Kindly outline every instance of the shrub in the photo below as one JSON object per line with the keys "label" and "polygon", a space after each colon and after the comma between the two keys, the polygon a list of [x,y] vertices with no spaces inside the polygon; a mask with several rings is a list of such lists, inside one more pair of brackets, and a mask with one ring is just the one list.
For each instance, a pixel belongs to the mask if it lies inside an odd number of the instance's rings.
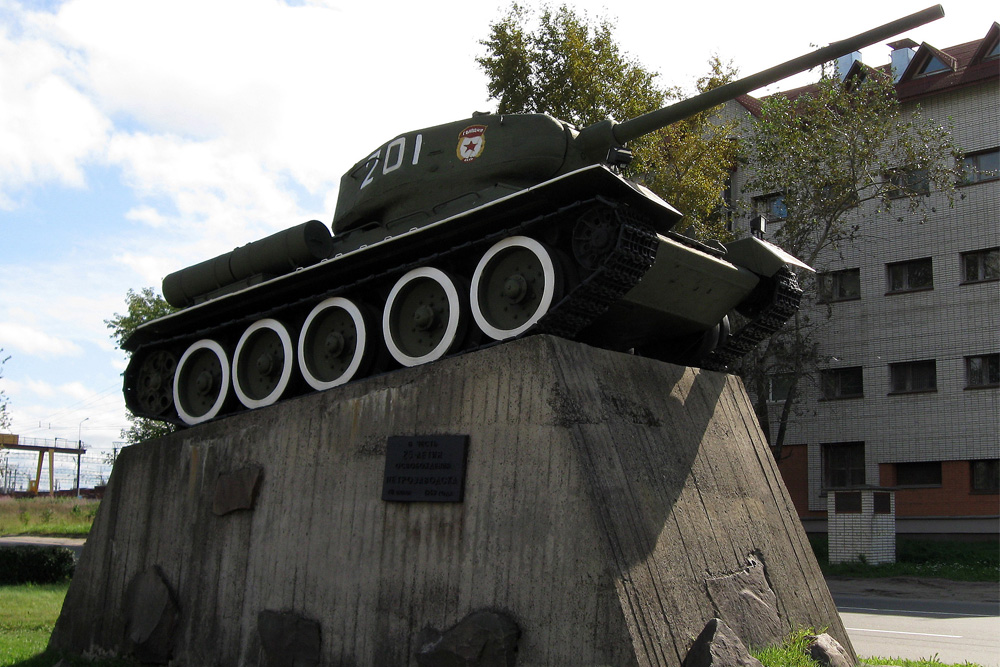
{"label": "shrub", "polygon": [[72,578],[75,568],[75,559],[73,551],[64,547],[24,546],[0,548],[0,585],[13,585],[29,583],[45,584],[62,582]]}

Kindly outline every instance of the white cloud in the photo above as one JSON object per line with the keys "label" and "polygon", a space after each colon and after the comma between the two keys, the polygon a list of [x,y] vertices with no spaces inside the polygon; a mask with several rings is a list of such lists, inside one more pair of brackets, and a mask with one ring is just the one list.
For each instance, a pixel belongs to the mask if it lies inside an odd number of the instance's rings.
{"label": "white cloud", "polygon": [[26,391],[31,393],[38,397],[45,398],[59,397],[74,401],[79,401],[84,400],[90,397],[92,393],[82,382],[71,382],[55,385],[46,382],[33,380],[26,380],[18,388],[22,391]]}
{"label": "white cloud", "polygon": [[[44,181],[53,181],[80,188],[85,180],[82,166],[85,161],[100,159],[110,124],[89,99],[70,84],[64,76],[72,67],[65,55],[45,41],[28,37],[12,38],[0,27],[0,60],[4,65],[0,70],[0,147],[0,192]],[[0,201],[0,207],[13,208],[13,200],[9,195]]]}
{"label": "white cloud", "polygon": [[79,355],[82,351],[80,347],[70,339],[52,335],[39,328],[16,322],[0,322],[0,344],[8,353],[13,350],[40,357],[47,358]]}
{"label": "white cloud", "polygon": [[167,222],[167,218],[154,208],[146,205],[131,208],[125,215],[126,219],[141,223],[153,228],[163,228]]}

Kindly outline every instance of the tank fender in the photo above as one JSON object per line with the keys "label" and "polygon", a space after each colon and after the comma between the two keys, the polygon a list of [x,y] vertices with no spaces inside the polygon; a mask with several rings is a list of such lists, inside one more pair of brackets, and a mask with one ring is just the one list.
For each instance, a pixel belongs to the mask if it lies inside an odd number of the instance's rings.
{"label": "tank fender", "polygon": [[757,274],[768,278],[772,277],[781,269],[786,266],[796,267],[815,272],[813,268],[779,247],[767,241],[754,237],[747,237],[728,243],[724,244],[727,252],[725,259],[733,264],[744,267]]}

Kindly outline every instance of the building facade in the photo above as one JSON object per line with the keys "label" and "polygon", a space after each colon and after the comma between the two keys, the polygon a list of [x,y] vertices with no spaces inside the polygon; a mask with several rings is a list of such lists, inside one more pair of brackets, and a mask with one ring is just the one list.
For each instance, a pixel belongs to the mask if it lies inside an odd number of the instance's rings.
{"label": "building facade", "polygon": [[[883,487],[895,489],[896,530],[898,534],[996,536],[1000,530],[1000,219],[1000,64],[997,22],[983,38],[943,50],[905,40],[893,44],[891,69],[904,110],[918,104],[924,117],[952,123],[952,138],[964,154],[965,173],[952,206],[944,193],[928,191],[926,217],[902,211],[863,219],[862,239],[819,260],[819,301],[806,306],[823,325],[818,337],[821,367],[799,387],[800,401],[789,424],[779,465],[807,531],[826,531],[827,493],[833,489]],[[729,108],[751,123],[759,102],[746,97]],[[783,399],[780,377],[772,381],[770,415],[777,416]],[[780,197],[772,196],[766,203],[768,218],[780,220],[783,212]],[[840,72],[859,66],[840,62]],[[743,177],[734,175],[734,192]]]}

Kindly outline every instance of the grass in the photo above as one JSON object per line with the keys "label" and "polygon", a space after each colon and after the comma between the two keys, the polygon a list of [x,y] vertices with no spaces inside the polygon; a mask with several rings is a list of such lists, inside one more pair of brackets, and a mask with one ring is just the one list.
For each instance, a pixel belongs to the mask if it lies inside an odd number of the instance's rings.
{"label": "grass", "polygon": [[19,499],[8,496],[0,496],[0,535],[72,536],[85,537],[90,531],[100,501],[88,499],[39,497]]}
{"label": "grass", "polygon": [[751,654],[767,667],[821,667],[820,663],[812,659],[807,652],[810,641],[810,636],[815,633],[811,628],[794,632],[788,637],[782,646],[765,648],[757,650],[751,650]]}
{"label": "grass", "polygon": [[[816,632],[811,629],[803,629],[792,633],[781,647],[770,647],[750,652],[766,667],[822,667],[820,663],[811,658],[807,652],[811,636]],[[884,657],[859,657],[859,667],[865,665],[872,666],[893,665],[899,667],[983,667],[975,663],[966,662],[959,665],[949,665],[938,660],[936,654],[931,657],[919,660]]]}
{"label": "grass", "polygon": [[62,584],[36,585],[0,586],[0,666],[15,665],[42,652],[46,647],[64,598],[68,589],[68,583]]}
{"label": "grass", "polygon": [[896,545],[897,563],[872,566],[862,560],[846,563],[831,565],[828,558],[828,542],[826,536],[810,536],[810,541],[824,575],[865,578],[908,576],[913,577],[930,577],[948,579],[957,581],[996,582],[1000,571],[1000,550],[996,541],[968,542],[917,540],[904,539],[898,540]]}
{"label": "grass", "polygon": [[51,667],[62,659],[71,665],[82,667],[132,667],[135,662],[119,659],[90,659],[86,657],[65,656],[55,652],[46,652],[46,648],[69,586],[69,582],[60,584],[36,585],[0,586],[0,667]]}
{"label": "grass", "polygon": [[861,662],[867,665],[877,666],[886,665],[894,665],[900,667],[983,667],[977,663],[964,662],[959,665],[949,665],[938,660],[936,654],[932,657],[920,660],[915,660],[896,658],[876,657],[862,658]]}

